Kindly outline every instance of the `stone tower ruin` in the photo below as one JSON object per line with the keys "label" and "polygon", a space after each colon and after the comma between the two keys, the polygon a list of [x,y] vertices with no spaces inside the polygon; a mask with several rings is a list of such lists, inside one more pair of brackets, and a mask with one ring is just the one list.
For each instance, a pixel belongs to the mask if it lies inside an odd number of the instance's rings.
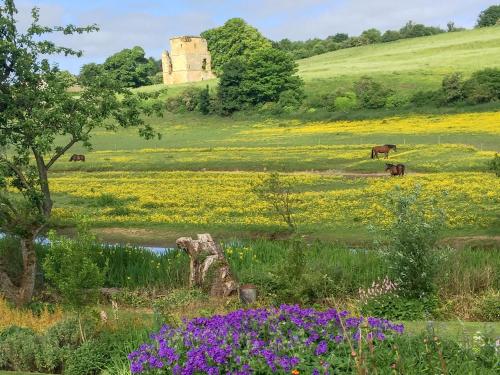
{"label": "stone tower ruin", "polygon": [[170,55],[166,50],[162,54],[163,83],[167,85],[179,83],[202,81],[216,77],[211,70],[211,57],[207,45],[207,41],[201,37],[193,36],[183,36],[170,39],[171,50]]}

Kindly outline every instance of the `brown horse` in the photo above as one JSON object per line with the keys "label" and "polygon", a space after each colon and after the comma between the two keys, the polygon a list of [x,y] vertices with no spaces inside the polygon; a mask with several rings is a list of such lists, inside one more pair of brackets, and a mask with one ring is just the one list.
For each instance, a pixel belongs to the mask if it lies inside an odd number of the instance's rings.
{"label": "brown horse", "polygon": [[75,161],[75,162],[80,161],[85,162],[85,155],[83,155],[73,154],[70,158],[69,160],[70,162]]}
{"label": "brown horse", "polygon": [[385,171],[390,171],[391,176],[404,176],[405,170],[405,165],[403,164],[397,164],[397,165],[385,163],[386,166]]}
{"label": "brown horse", "polygon": [[378,160],[378,154],[381,153],[385,154],[385,157],[387,160],[389,152],[392,150],[397,151],[396,145],[390,144],[386,144],[382,146],[376,146],[372,148],[371,153],[371,158],[373,159],[376,157]]}

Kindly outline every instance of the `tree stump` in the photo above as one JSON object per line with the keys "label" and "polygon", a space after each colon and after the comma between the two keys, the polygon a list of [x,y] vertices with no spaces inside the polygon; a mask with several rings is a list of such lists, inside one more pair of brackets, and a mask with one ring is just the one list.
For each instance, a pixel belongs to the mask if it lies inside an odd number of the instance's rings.
{"label": "tree stump", "polygon": [[200,287],[209,292],[210,296],[217,297],[225,297],[237,292],[238,285],[230,270],[229,264],[225,258],[222,250],[218,244],[214,242],[210,234],[198,234],[195,240],[190,237],[182,237],[176,240],[177,247],[186,252],[190,258],[190,280],[189,278],[190,287]]}

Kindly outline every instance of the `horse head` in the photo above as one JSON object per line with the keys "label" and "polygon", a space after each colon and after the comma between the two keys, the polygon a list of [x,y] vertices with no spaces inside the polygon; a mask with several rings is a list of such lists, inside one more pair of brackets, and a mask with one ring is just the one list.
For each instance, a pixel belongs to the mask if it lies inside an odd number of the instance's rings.
{"label": "horse head", "polygon": [[393,166],[394,168],[394,165],[389,163],[385,163],[385,171],[386,171],[390,170]]}

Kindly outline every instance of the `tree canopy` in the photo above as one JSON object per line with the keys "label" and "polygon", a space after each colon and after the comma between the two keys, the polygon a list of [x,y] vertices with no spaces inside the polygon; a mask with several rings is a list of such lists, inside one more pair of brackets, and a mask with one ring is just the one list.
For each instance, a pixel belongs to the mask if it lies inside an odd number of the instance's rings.
{"label": "tree canopy", "polygon": [[297,65],[289,54],[283,51],[273,48],[260,49],[255,51],[246,58],[240,57],[233,58],[224,66],[223,73],[220,78],[218,90],[220,99],[225,110],[229,113],[242,108],[246,105],[254,105],[267,102],[277,102],[282,92],[289,91],[296,92],[298,97],[300,97],[303,89],[303,81],[296,75],[297,71]]}
{"label": "tree canopy", "polygon": [[235,57],[242,56],[248,56],[259,49],[271,47],[271,42],[267,39],[255,28],[246,23],[242,18],[234,18],[228,20],[223,26],[216,28],[210,29],[201,33],[201,36],[207,40],[208,46],[212,59],[212,69],[218,76],[222,73],[224,65],[230,60]]}
{"label": "tree canopy", "polygon": [[59,46],[43,38],[48,34],[57,33],[67,34],[92,32],[98,30],[95,25],[85,27],[67,26],[47,27],[39,25],[39,10],[35,7],[32,12],[32,22],[26,32],[19,32],[17,26],[17,11],[13,0],[5,0],[0,3],[0,33],[1,37],[0,52],[0,113],[0,230],[19,239],[23,262],[23,273],[21,281],[18,285],[14,283],[0,261],[0,290],[10,299],[19,304],[29,302],[33,291],[36,263],[34,240],[50,219],[53,206],[48,171],[69,150],[78,143],[90,148],[92,133],[95,129],[104,127],[109,130],[115,130],[120,127],[138,127],[140,135],[151,139],[155,134],[154,130],[142,120],[142,115],[152,113],[158,106],[144,107],[140,102],[149,95],[143,94],[137,95],[124,88],[109,74],[99,74],[92,78],[77,81],[82,90],[76,98],[67,90],[75,84],[75,78],[67,74],[61,74],[57,66],[49,62],[48,55],[60,54],[80,56],[83,52]]}
{"label": "tree canopy", "polygon": [[151,58],[146,58],[143,48],[136,46],[130,49],[125,49],[107,58],[102,65],[92,63],[84,65],[81,69],[80,73],[80,77],[85,81],[103,73],[107,72],[112,78],[125,87],[138,87],[150,84],[152,83],[151,79],[159,70],[157,62]]}
{"label": "tree canopy", "polygon": [[477,22],[477,27],[483,27],[492,26],[498,24],[500,19],[500,4],[498,5],[493,5],[484,10],[479,14]]}

